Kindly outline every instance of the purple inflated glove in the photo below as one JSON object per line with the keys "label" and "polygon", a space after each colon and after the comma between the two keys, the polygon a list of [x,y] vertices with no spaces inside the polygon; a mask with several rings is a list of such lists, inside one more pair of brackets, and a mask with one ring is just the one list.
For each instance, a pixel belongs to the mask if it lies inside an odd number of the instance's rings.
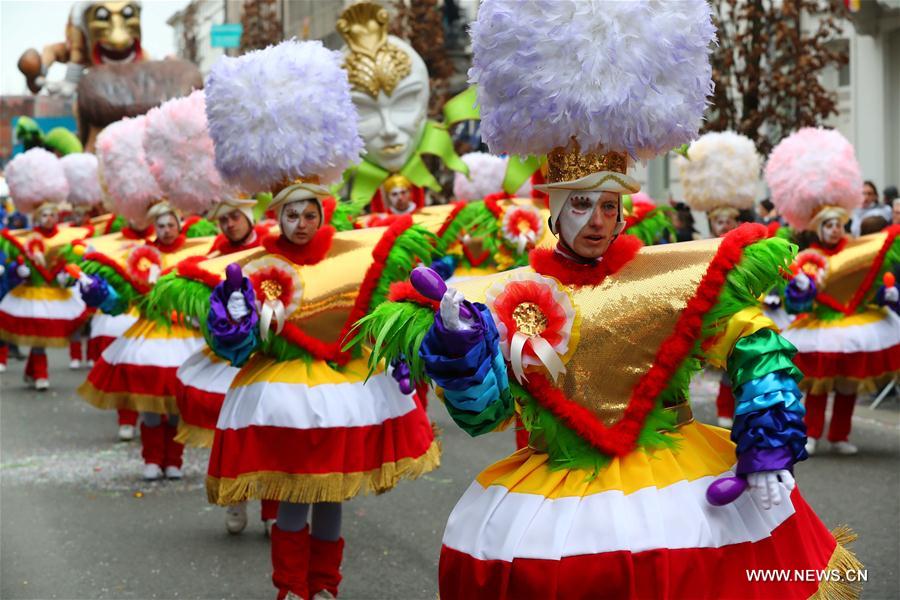
{"label": "purple inflated glove", "polygon": [[[239,265],[232,263],[226,269],[226,279],[214,287],[210,297],[210,309],[208,317],[208,328],[210,333],[216,341],[226,346],[231,346],[245,339],[253,334],[258,324],[258,314],[255,308],[255,293],[249,279],[243,277]],[[247,315],[237,321],[233,318],[228,309],[229,300],[234,292],[238,292],[243,296],[247,309]]]}
{"label": "purple inflated glove", "polygon": [[[794,461],[790,450],[785,446],[775,448],[753,448],[741,454],[738,458],[737,475],[719,478],[711,483],[706,492],[707,501],[714,506],[724,506],[734,501],[751,486],[747,479],[754,479],[758,474],[790,472]],[[793,487],[793,477],[789,484]]]}
{"label": "purple inflated glove", "polygon": [[392,376],[398,384],[398,386],[402,394],[407,395],[412,393],[415,388],[412,383],[410,369],[408,363],[402,359],[396,359],[391,362],[392,370]]}
{"label": "purple inflated glove", "polygon": [[110,293],[109,288],[105,280],[101,276],[83,274],[79,281],[79,287],[82,300],[90,307],[95,308],[103,304],[108,298]]}

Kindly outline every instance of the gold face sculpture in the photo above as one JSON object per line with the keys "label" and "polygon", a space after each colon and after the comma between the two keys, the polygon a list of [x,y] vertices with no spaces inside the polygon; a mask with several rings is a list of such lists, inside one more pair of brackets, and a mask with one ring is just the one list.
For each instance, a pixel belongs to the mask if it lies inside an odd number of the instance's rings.
{"label": "gold face sculpture", "polygon": [[377,98],[379,91],[384,91],[386,95],[390,96],[399,82],[411,72],[411,62],[409,56],[387,39],[388,12],[385,8],[371,3],[362,3],[346,8],[336,24],[336,29],[345,40],[350,50],[345,59],[344,67],[347,71],[352,88],[368,93],[372,98]]}
{"label": "gold face sculpture", "polygon": [[87,49],[92,64],[126,63],[142,60],[140,7],[137,2],[108,0],[93,3],[84,11],[84,22],[87,33]]}

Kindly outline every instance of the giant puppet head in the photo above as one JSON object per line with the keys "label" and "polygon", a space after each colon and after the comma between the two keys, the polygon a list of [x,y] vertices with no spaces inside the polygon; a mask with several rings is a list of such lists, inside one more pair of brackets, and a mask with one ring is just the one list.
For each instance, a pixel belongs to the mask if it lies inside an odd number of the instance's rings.
{"label": "giant puppet head", "polygon": [[[141,45],[141,3],[137,0],[104,0],[106,1],[80,2],[72,9],[71,25],[77,28],[83,37],[83,57],[79,62],[86,65],[115,64],[141,61],[143,57]],[[73,62],[78,58],[73,52]]]}
{"label": "giant puppet head", "polygon": [[406,42],[387,33],[388,11],[375,3],[363,2],[345,9],[336,24],[337,30],[346,42],[344,64],[352,89],[352,99],[358,111],[359,134],[365,145],[365,159],[391,172],[399,172],[416,150],[425,129],[429,99],[429,80],[427,68],[421,56]]}

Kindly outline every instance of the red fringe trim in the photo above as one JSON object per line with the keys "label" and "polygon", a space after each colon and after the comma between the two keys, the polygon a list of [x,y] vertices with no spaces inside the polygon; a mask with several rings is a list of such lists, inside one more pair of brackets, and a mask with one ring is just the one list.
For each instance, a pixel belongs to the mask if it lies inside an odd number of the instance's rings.
{"label": "red fringe trim", "polygon": [[828,256],[832,256],[844,250],[848,242],[848,239],[845,235],[834,247],[828,248],[825,247],[818,242],[812,242],[811,247]]}
{"label": "red fringe trim", "polygon": [[538,402],[563,421],[565,425],[606,455],[623,457],[634,449],[647,416],[654,407],[656,399],[665,389],[679,367],[688,357],[700,336],[704,317],[716,304],[729,272],[739,263],[745,247],[767,237],[767,228],[758,224],[745,224],[725,236],[696,291],[679,318],[671,335],[661,344],[651,368],[640,380],[633,390],[622,419],[610,428],[588,410],[570,400],[541,373],[529,373],[525,387]]}
{"label": "red fringe trim", "polygon": [[199,263],[206,259],[202,256],[189,257],[178,263],[176,267],[177,274],[182,277],[197,281],[211,288],[215,287],[223,278],[200,267]]}
{"label": "red fringe trim", "polygon": [[641,201],[633,202],[633,207],[634,213],[631,217],[626,217],[626,229],[631,227],[643,221],[651,211],[652,212],[657,206],[649,202]]}
{"label": "red fringe trim", "polygon": [[502,216],[503,209],[499,204],[499,200],[512,198],[512,196],[504,192],[492,194],[485,197],[484,200],[485,207],[498,219]]}
{"label": "red fringe trim", "polygon": [[417,291],[413,285],[408,281],[401,281],[391,284],[388,296],[388,300],[392,302],[401,302],[405,301],[414,303],[424,307],[428,307],[434,310],[439,310],[440,306],[440,302],[426,297]]}
{"label": "red fringe trim", "polygon": [[[126,224],[120,231],[121,235],[126,239],[133,240],[141,240],[148,241],[155,233],[155,229],[153,225],[148,226],[147,228],[141,231],[136,231]],[[109,225],[112,226],[112,220]]]}
{"label": "red fringe trim", "polygon": [[215,238],[211,248],[210,253],[217,252],[222,255],[226,255],[257,247],[261,245],[263,239],[269,235],[269,228],[263,225],[255,225],[253,229],[256,235],[256,239],[252,242],[239,246],[232,243],[224,234],[220,233]]}
{"label": "red fringe trim", "polygon": [[115,261],[102,253],[93,252],[84,255],[82,260],[88,260],[96,262],[113,270],[128,283],[140,294],[147,294],[153,287],[144,283],[135,281],[124,269],[124,268]]}
{"label": "red fringe trim", "polygon": [[299,246],[290,242],[279,233],[274,233],[265,237],[260,244],[271,254],[279,255],[298,265],[313,265],[321,261],[327,254],[331,248],[335,231],[331,225],[325,225],[318,229],[311,240],[303,246]]}
{"label": "red fringe trim", "polygon": [[559,255],[552,248],[536,248],[530,252],[529,261],[533,269],[541,274],[552,276],[564,284],[569,285],[583,286],[600,284],[606,276],[616,273],[636,256],[643,244],[638,238],[630,235],[620,235],[610,246],[599,262],[587,265],[578,264]]}
{"label": "red fringe trim", "polygon": [[442,225],[437,234],[437,237],[440,238],[445,234],[447,230],[454,221],[463,208],[466,206],[466,202],[456,202],[450,214]]}
{"label": "red fringe trim", "polygon": [[185,245],[187,239],[185,234],[181,233],[176,239],[175,241],[170,244],[164,244],[158,239],[154,240],[151,244],[163,253],[172,253],[177,251]]}
{"label": "red fringe trim", "polygon": [[186,236],[190,228],[195,224],[201,220],[201,217],[194,215],[184,218],[182,225],[181,233]]}

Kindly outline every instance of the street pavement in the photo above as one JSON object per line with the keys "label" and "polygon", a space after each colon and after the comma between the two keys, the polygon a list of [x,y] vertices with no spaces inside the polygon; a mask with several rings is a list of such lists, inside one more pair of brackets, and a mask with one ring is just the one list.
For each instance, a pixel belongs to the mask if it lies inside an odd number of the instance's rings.
{"label": "street pavement", "polygon": [[[66,352],[50,350],[51,390],[42,393],[26,390],[21,380],[23,362],[11,361],[9,372],[0,375],[0,598],[216,599],[220,598],[271,599],[275,594],[269,578],[269,552],[257,502],[248,507],[251,523],[241,535],[230,536],[224,530],[224,510],[207,504],[203,485],[208,450],[186,449],[185,478],[178,482],[141,482],[140,442],[117,443],[115,414],[88,406],[75,392],[87,371],[69,371]],[[457,428],[440,405],[432,405],[428,413],[443,431],[443,467],[417,481],[405,482],[386,495],[356,499],[345,504],[343,531],[346,541],[341,599],[436,599],[437,566],[443,529],[450,510],[479,470],[515,449],[511,431],[471,439]],[[859,456],[846,457],[823,453],[796,467],[797,479],[806,498],[828,527],[849,524],[860,536],[853,548],[869,570],[864,598],[899,598],[900,592],[900,423],[896,401],[889,401],[875,412],[859,405],[855,419],[853,440],[861,449]],[[714,417],[715,377],[701,377],[693,385],[695,416],[709,423]]]}

